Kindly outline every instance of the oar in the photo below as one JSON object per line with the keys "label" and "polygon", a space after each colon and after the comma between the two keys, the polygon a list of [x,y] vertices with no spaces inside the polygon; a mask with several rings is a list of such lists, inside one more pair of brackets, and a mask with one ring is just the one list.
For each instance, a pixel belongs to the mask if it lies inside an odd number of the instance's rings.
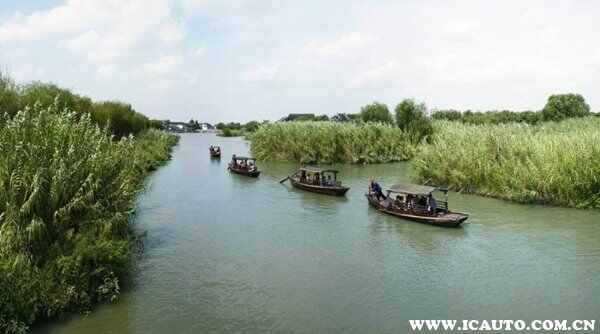
{"label": "oar", "polygon": [[279,182],[279,183],[283,183],[284,182],[290,178],[288,175],[287,177],[286,177],[280,181]]}

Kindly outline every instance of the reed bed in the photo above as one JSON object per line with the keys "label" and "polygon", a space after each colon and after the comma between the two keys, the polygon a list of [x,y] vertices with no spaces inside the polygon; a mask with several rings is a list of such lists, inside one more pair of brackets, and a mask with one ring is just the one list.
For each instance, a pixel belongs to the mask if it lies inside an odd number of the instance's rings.
{"label": "reed bed", "polygon": [[337,162],[354,163],[381,163],[408,160],[414,155],[415,147],[406,133],[394,126],[380,123],[363,123],[359,124],[349,123],[301,121],[297,122],[276,123],[263,125],[256,131],[247,137],[251,142],[251,153],[259,160],[275,160],[294,161],[302,163],[333,163]]}
{"label": "reed bed", "polygon": [[22,111],[11,117],[7,114],[0,115],[0,292],[0,333],[25,333],[29,325],[41,318],[55,317],[66,312],[89,310],[95,302],[112,301],[118,294],[131,265],[132,256],[135,252],[136,239],[130,225],[136,196],[143,186],[143,181],[148,172],[170,158],[170,150],[177,142],[177,137],[155,130],[148,131],[137,138],[129,137],[117,140],[96,125],[89,114],[80,115],[62,111],[55,105],[48,108]]}
{"label": "reed bed", "polygon": [[435,123],[435,136],[432,144],[423,146],[415,160],[418,182],[447,186],[454,190],[484,195],[526,203],[538,203],[585,208],[600,208],[600,120],[596,116],[559,122],[549,122],[538,125],[519,124],[515,123],[495,125],[467,125],[457,122],[440,121]]}

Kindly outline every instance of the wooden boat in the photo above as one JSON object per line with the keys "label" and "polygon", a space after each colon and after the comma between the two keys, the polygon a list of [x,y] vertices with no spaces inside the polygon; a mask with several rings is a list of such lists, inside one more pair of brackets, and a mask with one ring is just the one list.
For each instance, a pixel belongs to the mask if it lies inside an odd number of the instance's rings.
{"label": "wooden boat", "polygon": [[[396,184],[387,190],[387,196],[379,197],[370,189],[369,193],[365,194],[371,206],[382,212],[398,217],[427,224],[445,227],[457,227],[470,217],[466,213],[450,211],[448,205],[447,189],[427,186],[407,184]],[[437,191],[442,192],[445,196],[445,200],[436,200],[432,194]]]}
{"label": "wooden boat", "polygon": [[248,157],[238,157],[233,154],[232,161],[228,165],[228,170],[234,173],[251,177],[257,177],[261,174],[256,165],[256,159]]}
{"label": "wooden boat", "polygon": [[329,195],[338,196],[343,196],[349,189],[348,187],[344,187],[341,182],[337,180],[337,170],[329,169],[324,169],[314,166],[306,166],[301,168],[292,175],[280,181],[282,183],[287,180],[290,180],[291,184],[296,188],[312,192]]}
{"label": "wooden boat", "polygon": [[221,156],[221,150],[219,146],[212,146],[212,144],[209,148],[209,152],[211,157],[214,158],[220,158]]}

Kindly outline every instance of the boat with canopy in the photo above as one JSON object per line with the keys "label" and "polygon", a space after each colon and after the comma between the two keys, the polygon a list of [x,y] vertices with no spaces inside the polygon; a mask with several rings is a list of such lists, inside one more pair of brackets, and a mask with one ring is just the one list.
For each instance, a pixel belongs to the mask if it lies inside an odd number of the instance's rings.
{"label": "boat with canopy", "polygon": [[231,162],[228,165],[228,170],[234,173],[247,176],[253,177],[257,177],[261,174],[256,165],[256,159],[249,157],[239,157],[233,154]]}
{"label": "boat with canopy", "polygon": [[[373,191],[370,186],[369,192],[365,194],[371,206],[382,212],[398,217],[432,225],[447,227],[457,227],[470,217],[466,213],[451,211],[448,206],[448,189],[422,185],[406,184],[395,184],[387,190],[386,195]],[[432,195],[437,192],[444,194],[444,200],[437,199]]]}
{"label": "boat with canopy", "polygon": [[350,188],[342,185],[342,182],[338,180],[337,175],[339,171],[332,169],[321,168],[316,166],[304,166],[291,175],[280,181],[280,184],[290,179],[290,183],[296,188],[312,192],[329,195],[338,196],[343,196]]}
{"label": "boat with canopy", "polygon": [[211,157],[214,158],[220,158],[221,156],[221,150],[220,146],[215,146],[211,145],[209,148],[209,152]]}

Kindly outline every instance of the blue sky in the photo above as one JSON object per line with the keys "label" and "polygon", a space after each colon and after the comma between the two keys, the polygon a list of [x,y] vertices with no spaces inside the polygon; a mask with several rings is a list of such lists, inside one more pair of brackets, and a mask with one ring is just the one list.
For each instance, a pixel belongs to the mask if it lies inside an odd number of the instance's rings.
{"label": "blue sky", "polygon": [[0,67],[21,82],[50,81],[96,99],[115,99],[132,103],[136,109],[154,118],[178,120],[235,121],[277,119],[290,112],[307,112],[332,115],[339,112],[357,112],[361,105],[375,101],[387,103],[391,107],[404,98],[415,98],[433,108],[534,110],[542,108],[548,96],[553,93],[574,92],[583,94],[594,110],[600,110],[600,48],[598,41],[600,5],[593,1],[508,1],[498,2],[468,1],[346,1],[144,0],[31,0],[27,1],[1,1],[0,6]]}

